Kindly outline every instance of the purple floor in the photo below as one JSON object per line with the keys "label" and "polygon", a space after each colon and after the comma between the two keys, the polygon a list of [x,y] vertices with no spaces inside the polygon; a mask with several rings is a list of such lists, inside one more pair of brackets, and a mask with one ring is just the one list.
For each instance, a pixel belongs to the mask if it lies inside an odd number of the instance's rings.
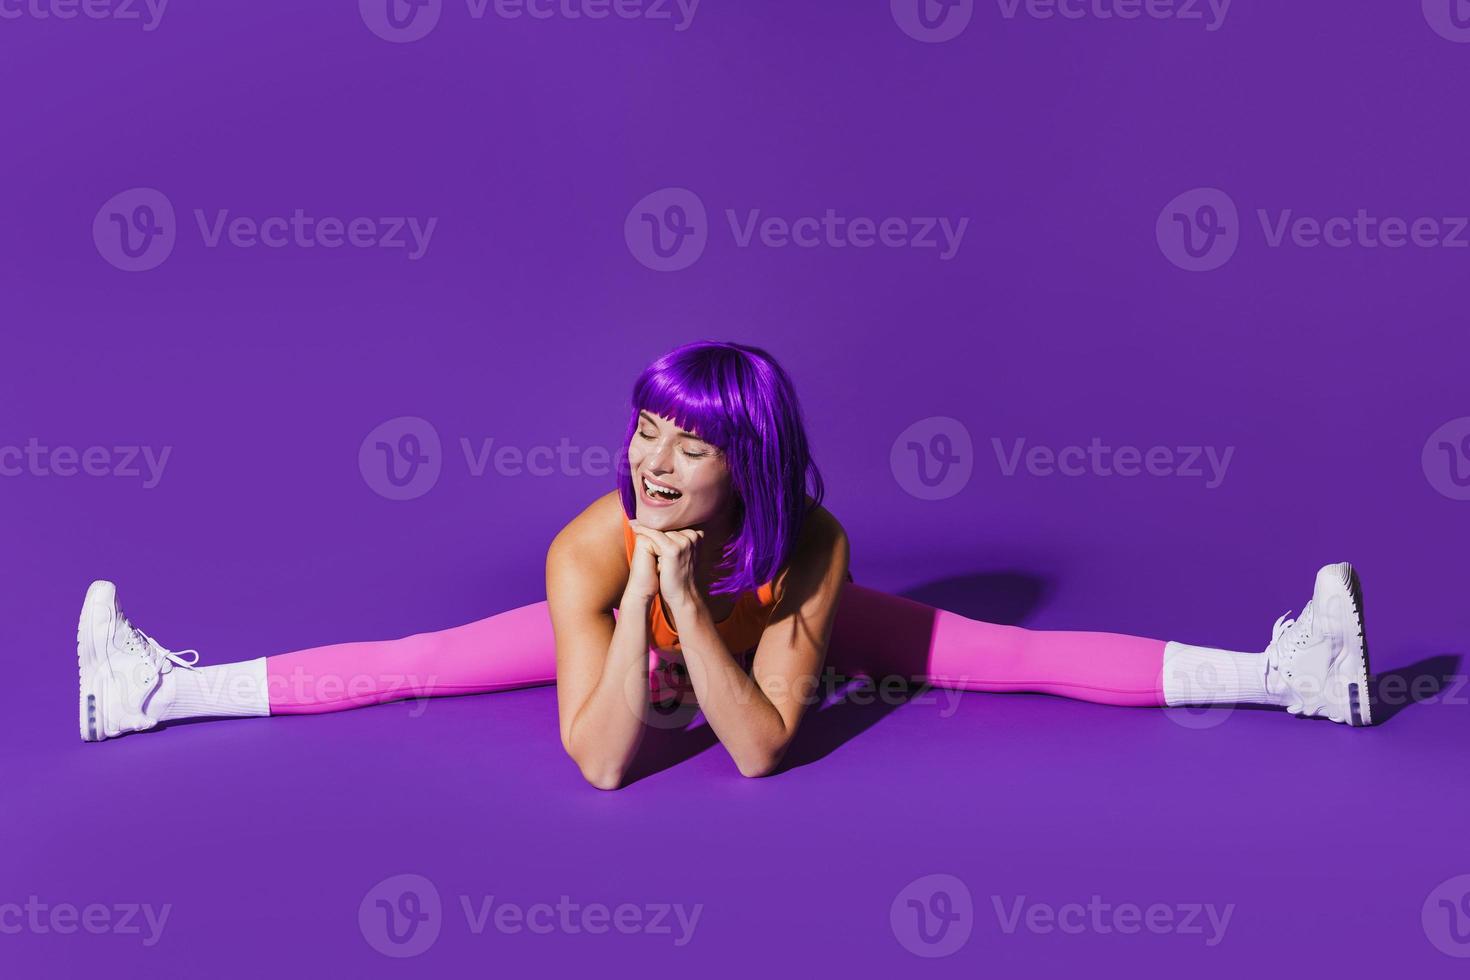
{"label": "purple floor", "polygon": [[[528,0],[167,3],[161,22],[95,14],[160,7],[110,0],[0,0],[0,701],[0,977],[691,976],[1463,977],[1470,966],[1470,703],[1466,544],[1470,539],[1470,332],[1467,328],[1470,33],[1463,0],[1250,2],[1055,0],[706,0],[699,4],[645,0]],[[205,664],[448,627],[543,598],[547,543],[615,480],[634,377],[661,352],[702,337],[765,346],[792,373],[833,512],[850,533],[855,580],[983,619],[1263,650],[1277,615],[1303,606],[1319,565],[1350,559],[1362,573],[1382,724],[1358,731],[1266,710],[1196,712],[1111,708],[1033,695],[930,694],[900,706],[838,704],[808,720],[784,773],[746,781],[707,733],[664,734],[642,778],[615,794],[590,789],[560,749],[552,688],[306,717],[194,723],[94,746],[77,740],[73,634],[88,581],[115,579],[126,611],[169,648],[199,647]],[[410,217],[434,235],[401,248]]]}
{"label": "purple floor", "polygon": [[[0,937],[10,976],[68,976],[105,961],[131,975],[396,974],[409,967],[376,951],[421,948],[412,965],[443,974],[674,970],[729,977],[772,968],[852,974],[1048,976],[1107,963],[1108,971],[1224,977],[1255,969],[1452,977],[1464,969],[1430,942],[1456,947],[1438,903],[1420,920],[1430,890],[1470,867],[1463,817],[1470,795],[1464,748],[1470,716],[1454,655],[1429,656],[1393,622],[1379,627],[1380,727],[1355,730],[1263,709],[1190,711],[1113,708],[1042,696],[913,691],[907,704],[833,702],[809,720],[784,772],[762,780],[743,780],[705,728],[651,735],[641,778],[615,794],[588,788],[558,745],[553,688],[387,705],[324,716],[185,723],[93,746],[75,738],[67,619],[81,590],[48,589],[37,629],[14,635],[13,684],[32,692],[2,749],[8,801],[0,869],[7,901],[44,900],[43,928]],[[99,935],[45,931],[51,906],[108,904],[118,929]],[[947,908],[919,881],[928,909],[962,916],[945,933],[933,918],[922,941],[906,887],[933,874],[961,880],[972,903],[946,878]],[[398,881],[383,886],[398,910],[430,916],[413,931],[399,918],[394,945],[374,887],[399,875],[421,875],[439,895],[439,913],[416,878],[417,907]],[[167,641],[162,609],[143,613],[146,590],[135,589],[134,614]],[[913,592],[930,600],[976,584],[961,578]],[[998,576],[1021,606],[1035,599],[1016,576]],[[931,953],[951,945],[949,956],[920,963],[911,950]],[[606,925],[619,905],[629,934]]]}

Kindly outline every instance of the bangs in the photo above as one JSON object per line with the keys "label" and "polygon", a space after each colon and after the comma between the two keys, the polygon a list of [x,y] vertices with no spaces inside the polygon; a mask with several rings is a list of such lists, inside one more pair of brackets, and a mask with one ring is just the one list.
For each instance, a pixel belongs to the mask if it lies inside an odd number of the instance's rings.
{"label": "bangs", "polygon": [[670,370],[659,370],[649,374],[634,393],[635,411],[645,410],[674,421],[676,426],[695,435],[724,452],[729,450],[736,436],[730,410],[713,377],[703,372],[691,372],[681,377]]}

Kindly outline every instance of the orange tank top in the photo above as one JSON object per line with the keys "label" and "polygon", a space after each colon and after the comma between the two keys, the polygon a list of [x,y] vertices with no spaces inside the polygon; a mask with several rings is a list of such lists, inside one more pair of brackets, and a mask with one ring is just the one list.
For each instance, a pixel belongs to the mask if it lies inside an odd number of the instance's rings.
{"label": "orange tank top", "polygon": [[[732,654],[739,656],[757,645],[772,613],[777,596],[773,579],[755,590],[740,593],[730,614],[715,624],[715,628]],[[683,656],[677,632],[665,618],[662,599],[657,599],[651,604],[650,619],[650,645],[661,652]],[[637,535],[630,526],[624,513],[623,522],[626,556],[631,567]]]}

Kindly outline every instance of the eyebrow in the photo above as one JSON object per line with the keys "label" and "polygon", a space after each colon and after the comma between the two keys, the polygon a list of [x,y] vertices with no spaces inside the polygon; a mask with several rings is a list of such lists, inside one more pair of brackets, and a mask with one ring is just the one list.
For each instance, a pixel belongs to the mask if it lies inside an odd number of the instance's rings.
{"label": "eyebrow", "polygon": [[[706,440],[694,433],[681,429],[677,429],[678,434],[684,436],[703,442]],[[641,410],[639,414],[640,418],[646,418],[651,422],[657,426],[659,422],[645,410]]]}

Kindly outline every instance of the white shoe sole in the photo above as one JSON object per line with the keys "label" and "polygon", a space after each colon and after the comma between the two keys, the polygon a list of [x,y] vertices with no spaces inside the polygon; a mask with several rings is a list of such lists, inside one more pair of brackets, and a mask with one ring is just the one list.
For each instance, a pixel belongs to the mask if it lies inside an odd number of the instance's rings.
{"label": "white shoe sole", "polygon": [[1370,670],[1367,643],[1363,620],[1363,601],[1361,584],[1358,575],[1350,563],[1343,562],[1323,568],[1318,576],[1327,576],[1329,586],[1335,591],[1340,589],[1345,601],[1346,622],[1343,629],[1344,647],[1331,669],[1334,689],[1339,685],[1345,692],[1346,718],[1339,719],[1354,727],[1372,726],[1372,714],[1369,681]]}
{"label": "white shoe sole", "polygon": [[115,588],[111,582],[100,580],[89,585],[79,618],[77,637],[79,700],[79,731],[83,741],[101,741],[107,738],[102,717],[103,706],[102,676],[112,668],[107,655],[108,643],[107,632],[115,602]]}

